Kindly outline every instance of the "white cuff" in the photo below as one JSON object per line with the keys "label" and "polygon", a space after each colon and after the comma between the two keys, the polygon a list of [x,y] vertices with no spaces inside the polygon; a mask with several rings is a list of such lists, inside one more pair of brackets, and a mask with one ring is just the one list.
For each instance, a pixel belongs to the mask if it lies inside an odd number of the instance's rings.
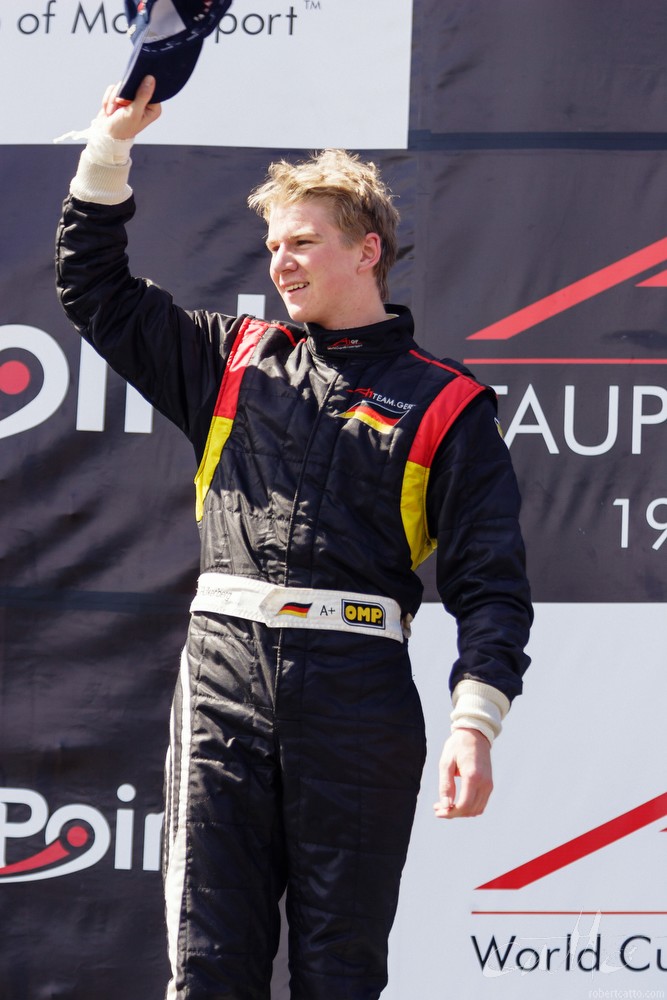
{"label": "white cuff", "polygon": [[452,695],[453,710],[451,714],[452,730],[463,728],[475,729],[481,732],[492,743],[501,731],[502,721],[509,711],[510,701],[502,692],[492,686],[470,679],[464,679],[457,684]]}
{"label": "white cuff", "polygon": [[128,179],[131,165],[130,152],[134,139],[114,139],[102,129],[102,119],[98,117],[92,121],[89,129],[79,132],[72,132],[54,141],[62,141],[66,139],[87,139],[87,145],[81,155],[77,172],[70,185],[70,193],[81,200],[102,204],[120,204],[133,194]]}
{"label": "white cuff", "polygon": [[83,201],[109,205],[120,204],[128,199],[132,193],[132,189],[128,183],[131,160],[124,164],[116,166],[100,164],[93,161],[87,146],[81,154],[76,175],[72,180],[70,186],[70,194]]}

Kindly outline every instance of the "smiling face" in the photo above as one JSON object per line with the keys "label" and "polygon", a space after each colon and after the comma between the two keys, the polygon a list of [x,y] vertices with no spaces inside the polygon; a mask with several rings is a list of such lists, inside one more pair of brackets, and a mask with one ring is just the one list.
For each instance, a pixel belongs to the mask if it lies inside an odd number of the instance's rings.
{"label": "smiling face", "polygon": [[270,275],[285,304],[291,319],[300,323],[316,323],[328,329],[348,329],[382,321],[386,316],[374,275],[374,268],[380,256],[380,240],[376,233],[367,234],[362,241],[348,242],[334,222],[328,202],[323,199],[310,198],[291,203],[277,203],[271,210],[266,244],[271,254]]}

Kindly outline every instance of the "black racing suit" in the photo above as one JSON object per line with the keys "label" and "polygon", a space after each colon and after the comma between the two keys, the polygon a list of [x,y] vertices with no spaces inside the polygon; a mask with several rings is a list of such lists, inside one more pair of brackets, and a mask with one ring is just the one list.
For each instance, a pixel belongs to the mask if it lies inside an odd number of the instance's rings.
{"label": "black racing suit", "polygon": [[[409,311],[390,306],[385,323],[342,332],[181,310],[159,287],[131,276],[124,256],[126,223],[134,212],[132,199],[119,206],[92,205],[69,198],[58,235],[58,287],[63,306],[75,325],[115,369],[190,437],[200,464],[197,486],[201,536],[201,569],[285,586],[351,592],[397,601],[405,622],[418,611],[423,589],[414,569],[438,542],[437,581],[443,603],[459,622],[459,653],[449,683],[473,678],[501,690],[510,701],[520,691],[531,612],[518,519],[519,495],[507,450],[496,429],[494,395],[453,362],[440,362],[415,345]],[[405,643],[374,634],[275,627],[222,613],[193,613],[174,704],[168,773],[166,897],[173,976],[168,996],[191,1000],[268,1000],[272,959],[278,944],[278,901],[286,887],[293,1000],[373,1000],[386,984],[386,953],[425,755],[423,718]]]}

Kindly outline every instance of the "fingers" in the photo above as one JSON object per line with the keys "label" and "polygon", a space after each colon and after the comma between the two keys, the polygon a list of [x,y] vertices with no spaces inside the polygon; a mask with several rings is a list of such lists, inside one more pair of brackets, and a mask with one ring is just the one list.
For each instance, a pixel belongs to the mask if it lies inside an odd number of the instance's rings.
{"label": "fingers", "polygon": [[440,761],[439,772],[439,801],[434,806],[437,816],[441,818],[448,818],[455,807],[456,793],[456,785],[455,781],[458,771],[455,758],[447,754],[447,744]]}
{"label": "fingers", "polygon": [[161,104],[151,104],[156,82],[153,76],[147,76],[142,81],[133,100],[127,101],[118,97],[119,83],[107,87],[103,97],[101,115],[106,120],[105,130],[113,139],[132,139],[161,115]]}
{"label": "fingers", "polygon": [[475,777],[462,779],[458,799],[449,807],[443,807],[442,802],[436,804],[434,808],[435,813],[438,818],[452,818],[473,817],[481,815],[484,811],[488,802],[492,789],[492,784],[485,779],[479,780]]}
{"label": "fingers", "polygon": [[160,115],[160,104],[150,105],[151,99],[155,90],[156,82],[154,76],[146,76],[138,87],[137,92],[131,106],[138,112],[142,114],[149,113],[154,113],[156,117]]}
{"label": "fingers", "polygon": [[118,84],[111,84],[106,88],[102,102],[102,108],[106,116],[108,116],[112,114],[116,107],[114,100],[118,88]]}
{"label": "fingers", "polygon": [[[453,818],[478,816],[484,811],[493,788],[490,749],[489,741],[480,733],[474,730],[461,730],[454,731],[446,743],[440,761],[440,799],[434,806],[435,815],[439,818]],[[456,776],[460,776],[460,786],[457,797],[455,781]]]}

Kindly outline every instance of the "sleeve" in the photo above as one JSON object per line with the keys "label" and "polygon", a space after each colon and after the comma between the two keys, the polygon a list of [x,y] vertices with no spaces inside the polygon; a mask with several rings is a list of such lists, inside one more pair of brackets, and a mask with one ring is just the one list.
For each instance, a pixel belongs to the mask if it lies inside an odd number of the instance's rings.
{"label": "sleeve", "polygon": [[[458,620],[458,657],[449,676],[454,705],[453,726],[467,725],[481,730],[491,737],[500,729],[500,720],[522,688],[522,677],[530,662],[524,651],[533,617],[529,587],[525,566],[525,551],[519,523],[520,496],[509,452],[499,432],[494,402],[487,393],[473,401],[459,417],[440,446],[432,470],[427,497],[427,512],[431,534],[438,539],[436,575],[438,590],[445,608]],[[470,716],[482,721],[470,725]]]}
{"label": "sleeve", "polygon": [[82,200],[71,194],[65,201],[56,241],[56,286],[63,309],[80,334],[107,360],[108,364],[152,403],[154,407],[181,428],[192,441],[199,460],[202,453],[224,365],[240,323],[236,318],[203,312],[187,312],[175,304],[170,294],[150,281],[132,276],[128,266],[126,226],[136,211],[132,196],[113,204]]}

